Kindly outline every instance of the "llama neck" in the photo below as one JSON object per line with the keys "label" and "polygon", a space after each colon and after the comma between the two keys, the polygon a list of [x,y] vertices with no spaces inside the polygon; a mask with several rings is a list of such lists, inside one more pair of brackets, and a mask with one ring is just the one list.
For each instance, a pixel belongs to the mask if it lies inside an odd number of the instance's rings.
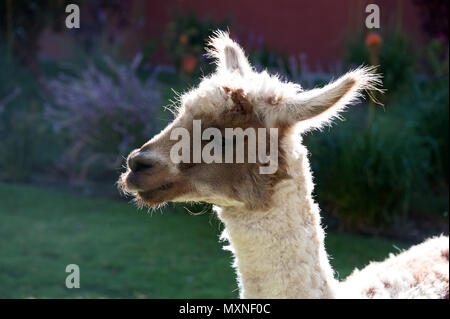
{"label": "llama neck", "polygon": [[305,156],[306,150],[302,151],[290,166],[290,174],[294,178],[280,182],[276,187],[273,196],[274,205],[266,211],[246,211],[242,209],[226,207],[218,210],[218,216],[225,223],[225,228],[222,238],[227,239],[230,244],[227,248],[232,251],[235,257],[234,265],[237,271],[241,297],[246,298],[334,298],[337,282],[334,278],[323,243],[324,233],[320,223],[319,209],[311,197],[312,184],[310,170]]}

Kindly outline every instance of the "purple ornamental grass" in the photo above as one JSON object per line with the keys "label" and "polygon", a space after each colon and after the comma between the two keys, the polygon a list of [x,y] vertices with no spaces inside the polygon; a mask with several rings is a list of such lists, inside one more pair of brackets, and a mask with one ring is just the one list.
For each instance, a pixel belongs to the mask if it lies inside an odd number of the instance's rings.
{"label": "purple ornamental grass", "polygon": [[[88,178],[95,178],[119,170],[123,161],[123,155],[128,154],[133,148],[137,147],[156,132],[157,128],[155,120],[160,110],[161,100],[154,74],[145,81],[141,81],[136,72],[142,56],[138,54],[130,65],[119,65],[107,56],[105,59],[107,70],[100,69],[96,64],[90,63],[87,69],[83,70],[78,77],[62,75],[55,79],[48,80],[46,84],[51,96],[51,102],[46,104],[46,116],[56,132],[67,135],[67,144],[57,167],[65,171],[68,176],[81,182]],[[91,171],[95,171],[95,176],[91,176]]]}

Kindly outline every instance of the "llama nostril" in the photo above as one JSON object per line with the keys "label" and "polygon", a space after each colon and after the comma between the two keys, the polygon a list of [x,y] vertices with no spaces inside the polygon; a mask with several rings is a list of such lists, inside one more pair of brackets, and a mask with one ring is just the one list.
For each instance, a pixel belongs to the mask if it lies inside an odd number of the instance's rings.
{"label": "llama nostril", "polygon": [[135,162],[133,166],[132,171],[137,172],[150,169],[153,168],[153,164],[147,163],[145,163],[137,161],[138,162]]}
{"label": "llama nostril", "polygon": [[129,169],[134,172],[145,171],[143,170],[148,170],[154,167],[153,163],[147,159],[146,159],[141,156],[143,155],[138,152],[132,152],[128,158],[127,162],[128,164]]}

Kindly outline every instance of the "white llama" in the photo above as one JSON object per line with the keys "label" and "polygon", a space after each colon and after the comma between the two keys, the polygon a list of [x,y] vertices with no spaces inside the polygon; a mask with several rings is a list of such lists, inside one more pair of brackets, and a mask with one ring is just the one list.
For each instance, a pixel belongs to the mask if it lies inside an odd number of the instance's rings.
{"label": "white llama", "polygon": [[[223,32],[217,32],[211,40],[209,53],[217,62],[217,72],[202,80],[198,87],[183,95],[176,117],[163,131],[137,150],[131,152],[128,158],[128,170],[120,177],[119,184],[124,191],[134,195],[137,202],[154,208],[168,201],[202,201],[213,203],[218,216],[226,226],[222,237],[229,241],[229,249],[234,253],[241,298],[449,298],[449,238],[443,236],[431,239],[381,263],[373,263],[361,271],[356,270],[345,282],[338,282],[333,275],[324,246],[324,233],[320,221],[319,208],[312,198],[313,183],[305,147],[301,143],[299,133],[331,121],[347,106],[359,98],[362,91],[375,89],[380,80],[371,68],[360,68],[350,72],[322,88],[304,92],[298,84],[284,82],[266,72],[257,73],[250,65],[242,49]],[[191,163],[174,163],[170,156],[171,149],[178,141],[170,138],[175,128],[185,128],[192,134],[194,120],[202,120],[202,129],[217,128],[222,132],[227,128],[278,128],[278,168],[274,174],[259,174],[260,163]]]}

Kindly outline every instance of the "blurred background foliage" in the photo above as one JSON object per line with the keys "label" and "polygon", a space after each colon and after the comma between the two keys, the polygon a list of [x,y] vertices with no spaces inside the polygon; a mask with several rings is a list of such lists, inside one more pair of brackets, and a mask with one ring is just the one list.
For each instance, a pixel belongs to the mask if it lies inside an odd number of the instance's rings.
{"label": "blurred background foliage", "polygon": [[182,11],[179,7],[174,7],[172,11],[173,20],[168,25],[164,35],[164,44],[170,54],[171,59],[176,67],[178,72],[189,77],[193,76],[206,75],[213,71],[213,67],[206,58],[204,48],[207,43],[208,39],[212,34],[212,31],[217,29],[226,30],[230,20],[219,21],[215,21],[207,17],[200,18],[194,11],[186,12]]}
{"label": "blurred background foliage", "polygon": [[32,173],[45,168],[57,151],[51,147],[51,134],[49,126],[43,119],[43,97],[41,93],[39,84],[29,68],[20,64],[15,60],[4,54],[8,51],[2,44],[0,59],[0,98],[0,137],[1,141],[0,154],[0,178],[9,181],[24,181],[29,180]]}
{"label": "blurred background foliage", "polygon": [[[54,14],[66,5],[68,1],[15,1],[7,1],[0,4],[0,15],[6,18],[0,27],[0,137],[0,181],[76,187],[86,193],[116,196],[113,182],[120,172],[124,157],[165,125],[172,116],[162,108],[177,96],[171,90],[183,91],[198,82],[200,76],[208,74],[214,68],[203,52],[205,41],[216,28],[226,29],[233,19],[208,19],[194,11],[186,12],[174,7],[161,44],[147,38],[139,48],[137,55],[127,55],[118,30],[137,27],[125,14],[129,6],[123,1],[81,1],[84,13],[91,17],[84,29],[72,35],[77,44],[69,58],[57,59],[41,58],[38,53],[38,39],[45,30],[52,29],[58,32],[62,16]],[[398,28],[384,29],[375,35],[353,33],[348,35],[341,66],[334,75],[311,72],[301,55],[290,56],[271,48],[255,33],[247,38],[249,58],[257,69],[268,69],[309,88],[322,84],[350,68],[363,64],[373,64],[374,55],[384,78],[385,94],[375,96],[384,106],[367,101],[345,113],[346,120],[322,132],[307,133],[304,140],[311,153],[311,161],[317,187],[314,193],[324,212],[326,225],[333,229],[410,238],[418,238],[432,232],[448,231],[448,81],[449,59],[448,35],[428,21],[423,24],[430,36],[425,45],[417,47],[407,33]],[[163,48],[169,63],[159,64],[152,59]],[[418,1],[420,6],[432,10],[432,6]]]}
{"label": "blurred background foliage", "polygon": [[[380,48],[379,50],[378,61],[374,64],[379,65],[378,71],[383,74],[383,88],[388,92],[395,92],[413,80],[416,62],[419,58],[418,54],[412,47],[411,40],[405,34],[394,31],[386,31],[379,34]],[[344,65],[348,67],[354,67],[363,64],[372,64],[371,57],[371,48],[365,40],[366,35],[361,33],[348,37],[350,40],[347,45],[346,55],[344,61]],[[387,98],[392,94],[386,94]]]}
{"label": "blurred background foliage", "polygon": [[82,185],[89,179],[112,183],[117,179],[117,175],[122,170],[123,156],[130,150],[140,147],[145,139],[159,132],[155,123],[159,120],[159,111],[157,107],[147,107],[161,105],[161,98],[155,78],[156,73],[144,79],[138,78],[137,69],[142,59],[142,55],[137,55],[130,64],[120,65],[107,56],[99,62],[89,61],[78,76],[63,75],[47,80],[45,84],[51,102],[46,103],[45,112],[46,119],[54,130],[55,134],[66,136],[67,142],[62,154],[57,163],[57,167],[60,172],[66,174],[69,181]]}

